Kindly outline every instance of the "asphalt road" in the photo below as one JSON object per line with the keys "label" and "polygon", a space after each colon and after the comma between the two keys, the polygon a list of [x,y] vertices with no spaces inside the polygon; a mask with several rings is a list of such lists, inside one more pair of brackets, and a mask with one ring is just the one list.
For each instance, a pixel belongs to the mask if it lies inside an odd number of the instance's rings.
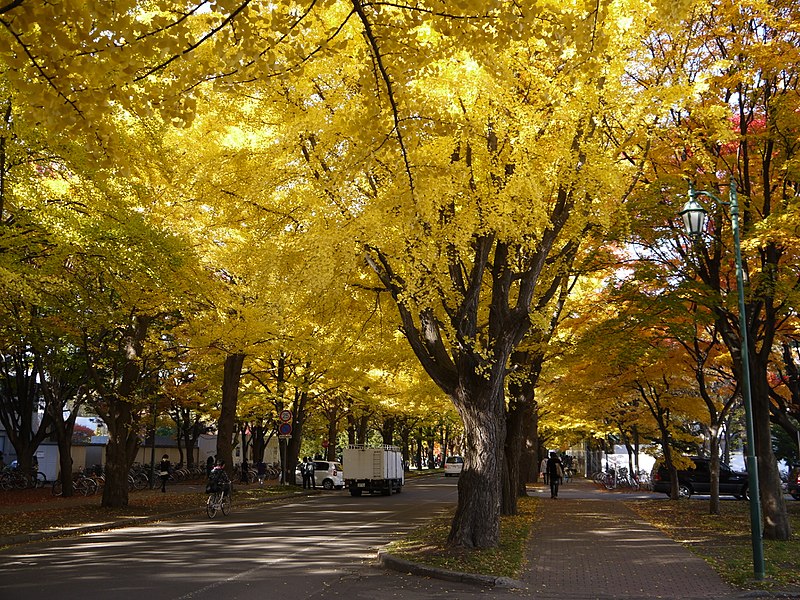
{"label": "asphalt road", "polygon": [[233,513],[210,520],[205,516],[126,528],[68,539],[19,546],[0,553],[0,600],[35,600],[105,598],[116,600],[299,599],[342,597],[356,600],[362,598],[439,598],[443,594],[464,598],[485,595],[480,588],[394,573],[376,565],[376,551],[395,537],[415,527],[436,512],[457,502],[457,479],[430,477],[409,480],[401,493],[389,497],[375,496],[352,497],[345,491],[335,491],[290,503],[233,509]]}

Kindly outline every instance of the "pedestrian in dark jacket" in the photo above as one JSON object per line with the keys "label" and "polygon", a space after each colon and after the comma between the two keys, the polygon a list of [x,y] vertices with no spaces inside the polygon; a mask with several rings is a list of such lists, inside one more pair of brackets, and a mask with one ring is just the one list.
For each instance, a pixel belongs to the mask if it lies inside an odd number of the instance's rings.
{"label": "pedestrian in dark jacket", "polygon": [[206,463],[207,478],[210,477],[212,469],[214,468],[215,464],[215,460],[213,456],[208,456]]}
{"label": "pedestrian in dark jacket", "polygon": [[257,473],[258,477],[259,485],[263,485],[264,481],[266,477],[266,463],[262,460],[260,460],[257,465]]}
{"label": "pedestrian in dark jacket", "polygon": [[161,461],[159,465],[159,475],[161,482],[161,491],[165,493],[166,491],[166,484],[169,477],[171,466],[168,455],[164,454]]}
{"label": "pedestrian in dark jacket", "polygon": [[547,475],[549,480],[551,492],[551,498],[556,499],[558,496],[558,489],[563,477],[563,469],[561,461],[555,452],[551,452],[550,457],[547,462]]}
{"label": "pedestrian in dark jacket", "polygon": [[242,483],[249,483],[249,465],[245,457],[241,464],[241,474],[240,479]]}

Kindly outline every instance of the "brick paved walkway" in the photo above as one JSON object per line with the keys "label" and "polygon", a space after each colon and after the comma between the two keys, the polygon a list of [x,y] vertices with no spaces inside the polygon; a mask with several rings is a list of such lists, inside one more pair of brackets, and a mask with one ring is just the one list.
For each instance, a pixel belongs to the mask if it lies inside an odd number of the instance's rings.
{"label": "brick paved walkway", "polygon": [[609,598],[626,599],[648,598],[681,599],[716,599],[740,597],[741,592],[730,587],[702,560],[643,521],[622,502],[596,490],[592,483],[580,481],[563,486],[558,499],[552,500],[542,486],[536,490],[542,499],[538,509],[542,517],[533,536],[525,582],[530,587],[526,595],[534,598],[605,599]]}

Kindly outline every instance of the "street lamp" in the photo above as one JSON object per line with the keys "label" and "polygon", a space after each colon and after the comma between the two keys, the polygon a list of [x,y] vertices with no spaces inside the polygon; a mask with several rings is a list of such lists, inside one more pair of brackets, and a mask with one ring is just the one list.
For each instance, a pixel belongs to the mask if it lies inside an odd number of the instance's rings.
{"label": "street lamp", "polygon": [[755,454],[755,443],[750,380],[749,353],[745,307],[743,275],[740,240],[738,203],[736,185],[732,177],[730,184],[729,203],[726,203],[712,193],[704,191],[695,191],[691,183],[689,185],[689,198],[680,213],[683,220],[687,234],[693,238],[698,239],[702,232],[706,217],[706,211],[695,198],[699,196],[706,196],[723,205],[728,204],[731,208],[731,217],[734,240],[736,272],[738,293],[740,330],[741,336],[742,386],[746,420],[747,453],[746,457],[749,480],[750,510],[754,576],[758,581],[765,577],[765,566],[763,550],[761,511],[757,458]]}

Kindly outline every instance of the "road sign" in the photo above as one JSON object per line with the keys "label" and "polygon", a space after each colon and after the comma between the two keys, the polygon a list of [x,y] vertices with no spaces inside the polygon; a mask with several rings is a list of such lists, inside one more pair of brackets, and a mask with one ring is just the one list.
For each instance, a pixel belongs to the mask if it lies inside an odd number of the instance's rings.
{"label": "road sign", "polygon": [[283,410],[282,412],[281,410],[279,417],[282,422],[286,423],[291,421],[292,419],[292,412],[288,410]]}
{"label": "road sign", "polygon": [[327,448],[329,446],[329,442],[328,440],[324,440],[323,442],[322,440],[322,446],[323,448]]}
{"label": "road sign", "polygon": [[292,425],[289,423],[283,423],[279,426],[278,431],[279,435],[288,436],[292,433]]}

